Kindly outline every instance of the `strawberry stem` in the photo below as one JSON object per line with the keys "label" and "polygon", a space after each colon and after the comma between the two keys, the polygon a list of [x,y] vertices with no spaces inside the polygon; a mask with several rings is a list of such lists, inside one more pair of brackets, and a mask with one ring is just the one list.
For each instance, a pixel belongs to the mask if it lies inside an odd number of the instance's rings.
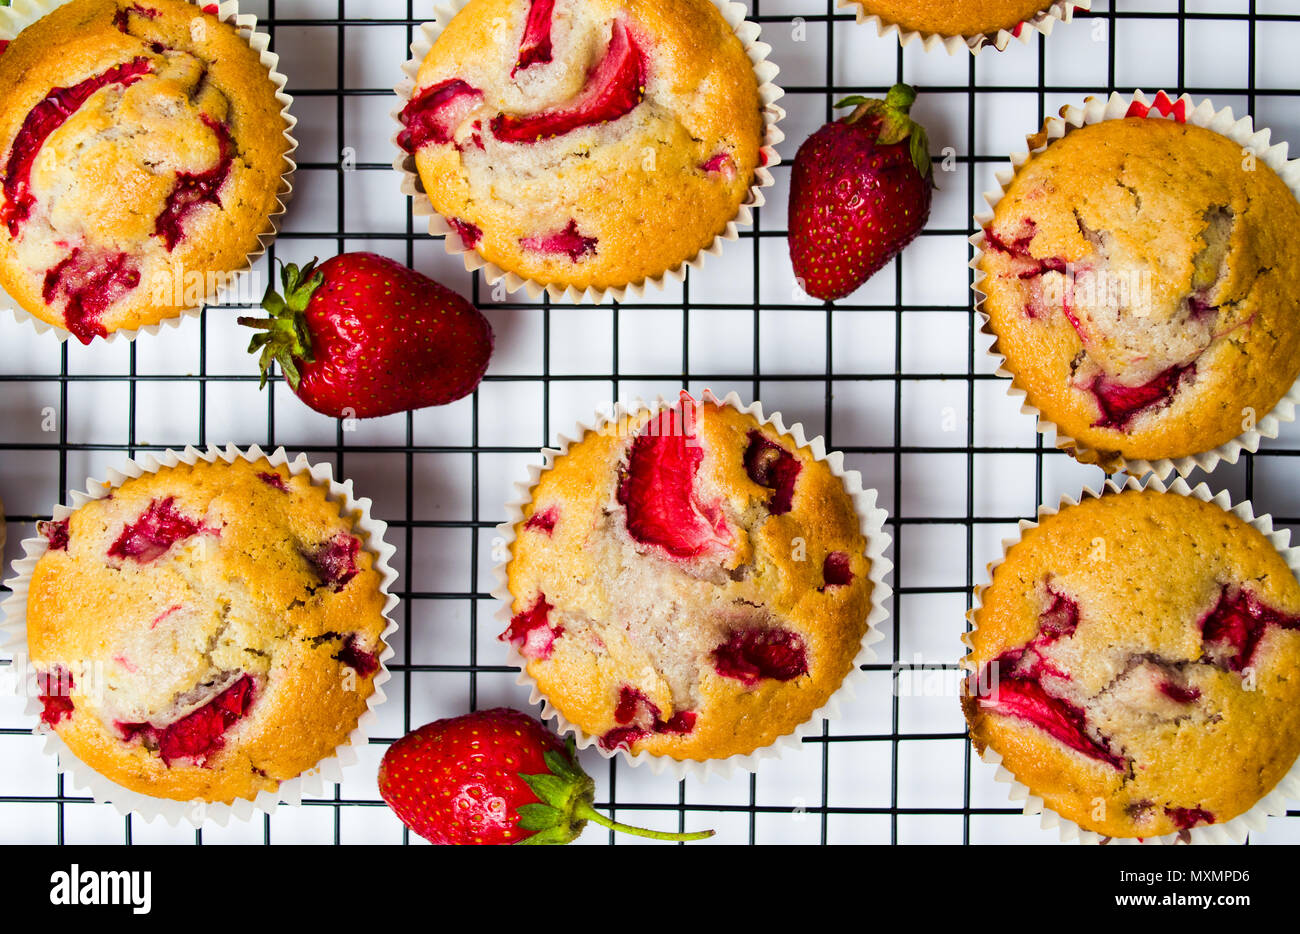
{"label": "strawberry stem", "polygon": [[306,310],[315,292],[324,283],[324,275],[316,268],[317,260],[313,260],[300,268],[292,263],[282,265],[283,297],[275,291],[274,285],[269,285],[262,302],[262,307],[270,316],[266,318],[239,316],[236,323],[259,330],[250,340],[249,353],[258,353],[261,375],[260,388],[265,386],[273,363],[278,363],[290,387],[296,391],[300,381],[299,362],[313,362],[311,337],[306,320]]}
{"label": "strawberry stem", "polygon": [[589,802],[581,800],[575,803],[574,817],[580,820],[590,821],[608,829],[641,837],[670,841],[691,841],[705,839],[713,836],[715,831],[711,830],[698,832],[677,833],[657,831],[625,824],[614,820],[595,810]]}
{"label": "strawberry stem", "polygon": [[578,836],[588,820],[608,829],[637,836],[669,841],[690,841],[713,837],[714,831],[687,833],[671,833],[651,830],[616,822],[593,808],[594,782],[582,769],[576,757],[576,746],[573,736],[566,738],[564,753],[549,749],[543,756],[549,772],[539,774],[519,775],[538,798],[538,803],[519,806],[519,828],[534,832],[519,842],[526,845],[567,844]]}
{"label": "strawberry stem", "polygon": [[923,126],[909,116],[910,109],[917,96],[916,90],[908,85],[899,82],[889,90],[883,100],[856,95],[844,98],[834,106],[839,107],[854,106],[853,112],[842,118],[843,122],[850,124],[866,121],[874,121],[878,142],[883,145],[889,145],[908,140],[911,159],[922,176],[933,181],[927,134]]}
{"label": "strawberry stem", "polygon": [[893,86],[886,95],[885,102],[886,106],[898,111],[903,114],[907,114],[916,98],[916,90],[910,86],[899,82]]}

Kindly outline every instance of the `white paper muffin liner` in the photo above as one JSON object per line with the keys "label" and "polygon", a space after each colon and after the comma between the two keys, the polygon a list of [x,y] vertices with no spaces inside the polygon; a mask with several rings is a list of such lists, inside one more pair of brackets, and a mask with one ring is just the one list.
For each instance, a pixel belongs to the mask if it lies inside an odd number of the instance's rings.
{"label": "white paper muffin liner", "polygon": [[420,67],[448,23],[471,0],[436,0],[434,7],[435,20],[421,25],[411,46],[412,58],[401,67],[406,77],[395,89],[400,101],[392,114],[398,125],[391,140],[398,154],[393,166],[402,176],[401,192],[412,197],[415,217],[428,217],[428,230],[431,236],[443,236],[446,253],[461,256],[468,272],[481,269],[490,287],[502,281],[508,294],[523,288],[531,300],[546,293],[555,301],[602,303],[608,299],[623,301],[627,295],[642,296],[650,284],[661,291],[669,279],[682,282],[688,268],[701,269],[705,255],[721,255],[724,242],[738,240],[738,227],[753,225],[752,210],[767,203],[763,190],[776,184],[770,169],[782,160],[775,147],[786,137],[777,125],[786,112],[775,103],[785,92],[773,83],[780,69],[767,59],[772,47],[759,41],[760,27],[746,19],[746,6],[732,0],[712,0],[742,43],[757,76],[764,131],[759,160],[749,192],[725,229],[694,257],[658,275],[626,286],[603,289],[547,284],[528,279],[484,259],[475,249],[467,247],[446,220],[437,212],[426,193],[416,167],[415,156],[402,150],[396,141],[401,129],[400,113],[414,93]]}
{"label": "white paper muffin liner", "polygon": [[[156,334],[164,327],[176,328],[186,319],[199,317],[206,305],[226,303],[231,296],[246,296],[249,290],[246,282],[254,264],[266,251],[277,235],[280,221],[293,192],[292,177],[297,167],[292,157],[299,145],[293,134],[297,121],[290,111],[294,99],[285,92],[287,77],[278,71],[279,55],[269,51],[270,36],[257,30],[257,16],[239,12],[238,0],[222,0],[219,4],[200,0],[187,0],[202,9],[217,6],[217,16],[222,22],[231,23],[259,56],[276,90],[275,98],[281,106],[281,115],[285,122],[284,136],[287,143],[284,158],[285,165],[274,207],[268,217],[266,228],[258,236],[257,248],[247,254],[245,264],[222,278],[226,280],[214,294],[205,295],[204,301],[153,324],[134,329],[120,329],[93,340],[91,346],[99,342],[120,339],[133,342],[141,333]],[[12,6],[0,8],[0,40],[13,40],[23,29],[72,0],[12,0]],[[32,315],[0,288],[0,311],[8,311],[18,322],[30,322],[40,335],[52,330],[60,342],[66,342],[72,335],[68,330]]]}
{"label": "white paper muffin liner", "polygon": [[1026,391],[1006,365],[988,316],[981,308],[987,296],[980,286],[986,276],[980,267],[985,239],[984,227],[993,220],[994,211],[1018,170],[1035,154],[1041,153],[1051,142],[1082,126],[1125,117],[1135,103],[1149,108],[1149,119],[1181,118],[1186,122],[1218,133],[1236,142],[1273,170],[1300,200],[1300,160],[1287,160],[1288,143],[1270,144],[1270,129],[1255,130],[1251,116],[1236,118],[1229,106],[1216,111],[1208,98],[1196,103],[1188,94],[1173,100],[1163,90],[1150,100],[1139,90],[1129,97],[1114,93],[1108,98],[1087,97],[1083,106],[1067,105],[1058,116],[1048,117],[1040,131],[1026,138],[1031,151],[1011,154],[1011,167],[997,172],[998,190],[983,194],[990,210],[974,215],[976,233],[968,240],[974,247],[972,288],[976,294],[976,309],[982,320],[981,332],[995,339],[986,354],[997,362],[996,375],[1010,378],[1007,395],[1022,401],[1021,413],[1036,416],[1038,432],[1083,463],[1096,464],[1111,473],[1122,471],[1139,477],[1151,472],[1163,480],[1173,472],[1186,478],[1197,466],[1209,474],[1222,460],[1234,465],[1243,450],[1256,453],[1262,438],[1277,438],[1282,423],[1293,422],[1300,398],[1300,378],[1268,413],[1257,419],[1255,427],[1210,450],[1179,457],[1154,460],[1132,459],[1090,447],[1067,434],[1028,402]]}
{"label": "white paper muffin liner", "polygon": [[282,782],[275,791],[262,791],[254,799],[241,799],[229,804],[157,798],[128,790],[82,763],[53,730],[39,724],[41,704],[34,670],[27,663],[26,603],[33,570],[49,544],[40,536],[23,540],[24,556],[13,561],[13,576],[4,583],[13,591],[1,604],[0,649],[13,654],[13,669],[22,673],[16,691],[27,698],[26,713],[39,723],[33,732],[46,734],[45,753],[56,756],[59,771],[68,775],[74,787],[90,792],[96,802],[110,802],[121,815],[134,814],[150,822],[160,817],[173,826],[183,821],[199,827],[206,820],[223,827],[232,819],[245,820],[257,813],[271,813],[281,804],[297,806],[303,797],[322,795],[328,783],[341,782],[344,768],[359,761],[355,747],[364,747],[377,718],[375,709],[387,699],[382,686],[391,678],[386,662],[395,654],[391,638],[398,628],[392,616],[399,599],[388,590],[399,575],[388,563],[396,549],[385,541],[386,524],[370,516],[371,500],[354,496],[351,481],[337,482],[328,463],[312,465],[303,454],[290,461],[282,447],[269,454],[256,445],[245,451],[232,444],[222,448],[210,445],[204,452],[188,446],[182,451],[165,450],[161,455],[126,461],[119,469],[110,469],[104,482],[88,478],[85,492],[72,492],[72,506],[54,506],[53,520],[62,520],[89,501],[105,497],[129,479],[183,464],[268,460],[273,467],[285,466],[292,476],[307,475],[314,486],[325,488],[329,500],[340,505],[344,515],[356,515],[354,531],[362,537],[364,546],[375,558],[374,566],[381,574],[380,591],[385,597],[383,612],[387,625],[381,634],[386,647],[379,657],[380,669],[373,678],[374,690],[361,717],[345,742],[301,776]]}
{"label": "white paper muffin liner", "polygon": [[[881,629],[888,617],[887,603],[893,592],[886,580],[894,565],[885,555],[892,539],[883,529],[889,515],[877,505],[877,490],[863,488],[860,472],[844,468],[842,452],[827,452],[821,435],[808,440],[801,423],[786,427],[780,413],[765,415],[760,402],[743,405],[735,391],[720,400],[706,388],[698,402],[727,406],[754,417],[760,425],[769,425],[779,433],[791,435],[798,448],[809,447],[817,460],[825,462],[852,499],[867,544],[865,554],[871,563],[868,578],[873,584],[866,630],[851,669],[835,692],[795,730],[752,752],[719,759],[679,760],[642,751],[634,755],[624,746],[612,751],[602,748],[597,739],[566,719],[545,696],[535,679],[527,672],[527,661],[513,644],[506,643],[510,665],[520,670],[515,683],[530,688],[530,704],[544,703],[542,718],[553,720],[560,735],[573,734],[579,749],[593,747],[606,759],[618,757],[634,766],[646,765],[654,774],[668,773],[679,781],[689,776],[704,780],[715,775],[728,779],[736,770],[755,772],[763,759],[780,757],[784,752],[801,749],[803,737],[819,729],[823,720],[834,719],[855,694],[855,687],[865,683],[866,674],[861,667],[877,659],[871,646],[885,637]],[[532,501],[534,487],[560,456],[592,432],[625,428],[631,419],[678,405],[661,397],[651,404],[636,400],[628,404],[618,403],[609,414],[599,413],[591,420],[577,423],[572,436],[559,435],[557,447],[541,449],[542,463],[529,465],[529,481],[514,484],[519,496],[506,504],[507,520],[496,528],[506,558],[495,566],[498,633],[510,624],[513,599],[508,586],[507,569],[512,553],[516,525],[523,520],[523,508]]]}
{"label": "white paper muffin liner", "polygon": [[870,14],[855,0],[837,0],[837,8],[855,8],[858,23],[873,24],[879,37],[895,31],[903,48],[918,39],[926,52],[932,51],[937,45],[942,45],[950,55],[965,51],[974,54],[990,46],[1001,52],[1015,39],[1026,45],[1037,32],[1049,37],[1057,21],[1069,23],[1077,11],[1090,12],[1092,0],[1058,0],[1049,7],[1021,23],[1017,30],[999,30],[994,33],[975,36],[947,36],[935,33],[924,33],[906,29],[875,14]]}
{"label": "white paper muffin liner", "polygon": [[[1180,842],[1204,844],[1241,844],[1251,832],[1264,832],[1268,817],[1286,815],[1288,801],[1300,800],[1300,757],[1275,787],[1245,812],[1225,822],[1193,827],[1188,830],[1149,838],[1110,838],[1084,828],[1046,807],[1044,801],[1002,764],[1002,755],[987,746],[979,758],[996,768],[995,781],[1007,784],[1010,801],[1022,805],[1025,815],[1041,815],[1040,826],[1046,830],[1057,829],[1061,841],[1088,844],[1174,844]],[[1143,481],[1128,476],[1122,486],[1108,479],[1099,494],[1086,486],[1079,498],[1063,496],[1057,507],[1039,506],[1036,521],[1020,520],[1017,536],[1002,540],[1002,556],[988,565],[983,581],[974,590],[972,608],[967,615],[972,629],[961,636],[968,652],[960,661],[960,668],[969,675],[974,673],[972,634],[977,627],[976,614],[982,606],[983,593],[991,586],[994,572],[1005,561],[1009,549],[1022,540],[1027,531],[1038,526],[1042,520],[1084,500],[1127,490],[1149,490],[1186,496],[1217,505],[1262,533],[1284,559],[1295,575],[1300,576],[1300,548],[1290,547],[1290,533],[1288,529],[1275,530],[1270,514],[1256,515],[1250,500],[1233,505],[1227,492],[1213,493],[1205,482],[1191,488],[1181,476],[1167,486],[1159,478],[1149,476]]]}

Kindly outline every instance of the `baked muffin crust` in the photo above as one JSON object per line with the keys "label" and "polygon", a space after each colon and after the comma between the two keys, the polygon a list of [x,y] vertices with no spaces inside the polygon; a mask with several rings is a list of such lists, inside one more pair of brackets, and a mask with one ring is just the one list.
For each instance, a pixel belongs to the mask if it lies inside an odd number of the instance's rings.
{"label": "baked muffin crust", "polygon": [[403,112],[399,144],[414,154],[419,176],[435,209],[488,261],[543,285],[606,288],[642,283],[692,259],[725,229],[749,194],[764,134],[756,73],[740,41],[710,0],[472,0],[446,27],[419,70],[416,92]]}
{"label": "baked muffin crust", "polygon": [[289,145],[276,88],[256,54],[234,28],[185,0],[72,0],[22,31],[0,58],[0,284],[29,314],[67,330],[85,343],[120,329],[137,329],[173,316],[207,298],[207,276],[241,270],[276,206]]}
{"label": "baked muffin crust", "polygon": [[354,516],[343,516],[322,488],[264,460],[185,464],[127,481],[108,496],[85,504],[64,520],[41,527],[50,547],[35,565],[27,601],[28,649],[45,700],[43,719],[85,764],[131,791],[162,798],[227,802],[272,790],[328,757],[352,733],[373,692],[386,626],[380,573],[357,533]]}
{"label": "baked muffin crust", "polygon": [[1219,506],[1179,494],[1132,490],[1088,499],[1045,518],[1007,551],[977,609],[963,706],[975,747],[1000,752],[1005,766],[1052,810],[1085,828],[1110,837],[1153,837],[1232,819],[1247,810],[1276,785],[1300,754],[1300,682],[1293,676],[1300,661],[1300,585],[1284,559],[1262,533]]}
{"label": "baked muffin crust", "polygon": [[856,0],[866,13],[879,16],[885,22],[899,25],[905,29],[925,34],[971,37],[994,33],[1001,29],[1014,30],[1017,25],[1050,8],[1053,0]]}
{"label": "baked muffin crust", "polygon": [[1273,170],[1219,133],[1170,120],[1134,117],[1100,122],[1070,131],[1020,167],[984,232],[982,305],[1007,366],[1033,406],[1084,449],[1080,456],[1114,470],[1119,460],[1172,458],[1207,451],[1236,437],[1273,409],[1300,373],[1300,204]]}
{"label": "baked muffin crust", "polygon": [[547,699],[571,722],[609,748],[698,760],[750,753],[793,731],[825,703],[851,669],[867,627],[872,587],[859,519],[841,481],[811,451],[733,407],[683,400],[680,406],[631,418],[623,430],[590,431],[542,475],[519,523],[507,572],[514,618],[502,638],[515,643]]}

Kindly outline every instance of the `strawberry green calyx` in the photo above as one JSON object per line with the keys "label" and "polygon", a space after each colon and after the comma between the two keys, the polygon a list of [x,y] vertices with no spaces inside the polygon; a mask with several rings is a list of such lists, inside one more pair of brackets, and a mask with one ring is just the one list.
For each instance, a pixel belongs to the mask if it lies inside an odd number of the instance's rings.
{"label": "strawberry green calyx", "polygon": [[306,309],[316,291],[324,282],[324,275],[316,269],[318,259],[314,259],[300,268],[295,264],[284,264],[282,270],[283,296],[275,291],[274,285],[269,285],[262,302],[262,308],[269,314],[269,318],[238,317],[237,323],[260,330],[251,339],[248,352],[259,353],[259,365],[261,372],[260,388],[265,386],[272,363],[278,363],[290,387],[296,391],[300,381],[298,362],[313,362],[311,338],[306,322]]}
{"label": "strawberry green calyx", "polygon": [[520,776],[541,802],[519,806],[518,829],[534,832],[518,844],[548,845],[567,844],[579,836],[588,821],[612,830],[665,841],[690,841],[713,837],[714,831],[672,833],[649,830],[614,821],[594,809],[594,782],[577,763],[574,740],[570,736],[566,741],[564,754],[549,749],[543,756],[550,773]]}
{"label": "strawberry green calyx", "polygon": [[895,144],[909,139],[909,149],[913,164],[925,179],[932,179],[932,168],[927,135],[924,127],[909,116],[910,109],[917,96],[915,89],[905,84],[900,83],[893,86],[884,99],[873,99],[860,96],[850,96],[837,103],[836,107],[854,106],[855,110],[844,118],[844,122],[852,124],[867,119],[876,120],[879,126],[878,143],[884,145]]}

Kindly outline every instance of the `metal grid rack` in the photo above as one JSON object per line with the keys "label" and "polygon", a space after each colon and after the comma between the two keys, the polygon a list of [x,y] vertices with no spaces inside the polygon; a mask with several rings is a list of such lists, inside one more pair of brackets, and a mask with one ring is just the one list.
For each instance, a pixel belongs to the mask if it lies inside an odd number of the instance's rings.
{"label": "metal grid rack", "polygon": [[[1058,106],[1109,90],[1186,91],[1253,114],[1280,139],[1299,140],[1300,18],[1291,0],[1111,0],[1045,37],[973,57],[901,48],[825,0],[749,0],[786,90],[783,161],[753,228],[681,285],[615,307],[571,307],[491,293],[413,219],[390,166],[392,91],[415,29],[432,11],[423,0],[263,0],[244,4],[271,33],[300,121],[297,190],[284,231],[258,269],[265,283],[270,263],[364,248],[391,255],[471,296],[492,320],[498,345],[490,373],[474,396],[451,406],[362,423],[353,430],[307,411],[280,383],[260,392],[231,308],[210,308],[202,319],[131,344],[62,345],[10,320],[0,324],[0,489],[9,509],[6,567],[51,506],[122,458],[189,443],[282,445],[333,465],[374,503],[397,549],[400,635],[378,736],[342,784],[320,799],[228,827],[174,828],[121,817],[71,788],[42,753],[18,698],[0,698],[0,842],[405,842],[409,837],[378,798],[373,772],[388,743],[412,726],[474,707],[527,703],[494,637],[491,545],[505,500],[541,447],[610,400],[705,388],[760,399],[844,453],[891,514],[895,596],[867,689],[795,754],[728,781],[680,782],[588,755],[602,805],[621,817],[664,827],[716,827],[716,842],[1050,842],[1056,837],[1019,813],[967,745],[954,688],[970,589],[1020,518],[1032,518],[1036,505],[1102,482],[1102,474],[1047,449],[993,374],[970,307],[967,235],[995,169]],[[915,115],[927,125],[941,172],[930,226],[902,257],[847,300],[827,306],[796,294],[784,239],[788,163],[801,141],[850,93],[881,93],[897,79],[919,86]],[[1282,437],[1207,479],[1293,527],[1300,524],[1294,457],[1300,453],[1300,429],[1288,425]],[[1292,811],[1255,840],[1300,841],[1300,811]],[[593,828],[582,843],[614,842]]]}

